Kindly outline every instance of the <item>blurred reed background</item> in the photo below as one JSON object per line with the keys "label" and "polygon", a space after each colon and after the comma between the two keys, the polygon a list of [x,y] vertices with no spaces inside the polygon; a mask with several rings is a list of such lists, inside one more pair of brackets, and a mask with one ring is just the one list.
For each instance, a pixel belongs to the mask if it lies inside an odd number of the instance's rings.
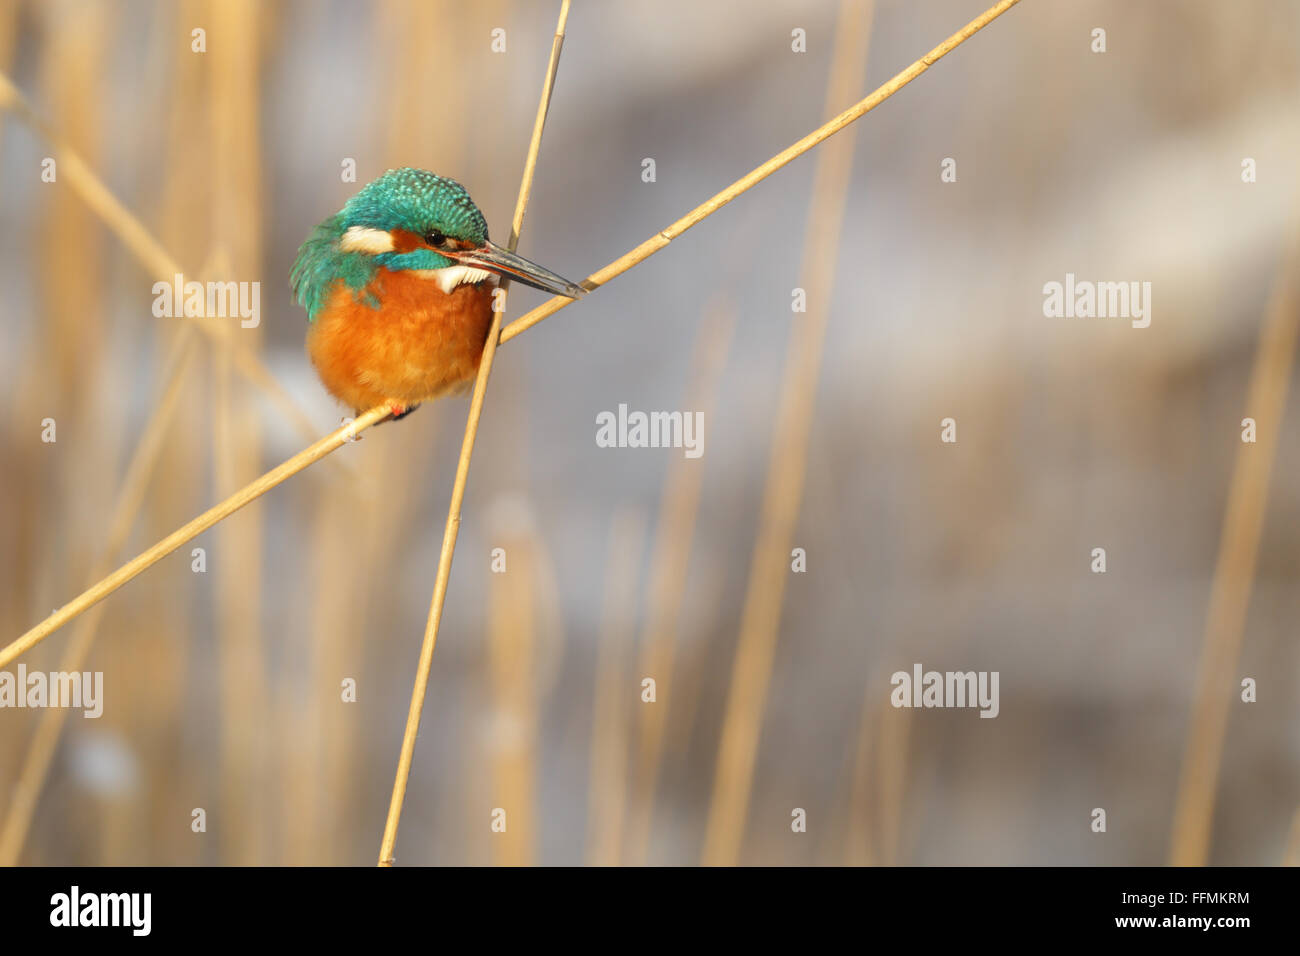
{"label": "blurred reed background", "polygon": [[[1300,4],[1283,1],[1024,2],[891,100],[634,270],[502,349],[493,375],[397,850],[398,863],[1163,863],[1275,864],[1295,851],[1299,765],[1297,395],[1287,388],[1294,345],[1300,82]],[[0,120],[1,621],[5,644],[112,568],[327,430],[343,415],[314,379],[286,276],[301,239],[365,182],[394,165],[424,166],[463,181],[504,242],[555,20],[552,3],[0,0],[0,70],[158,244],[96,214],[75,162],[61,159],[55,184],[39,178],[52,146],[8,96]],[[28,668],[104,671],[104,716],[0,709],[0,862],[31,864],[372,864],[379,846],[467,403],[449,399],[366,435],[199,538],[205,572],[185,547],[22,658]],[[984,9],[985,2],[575,2],[520,252],[576,279],[605,264],[891,76]],[[262,282],[260,327],[153,317],[151,289],[171,259],[190,277]],[[1001,714],[891,708],[889,676],[913,666],[1001,672]],[[1042,285],[1065,276],[1153,282],[1152,324],[1043,318]],[[595,417],[619,407],[705,411],[704,453],[596,447]],[[1239,420],[1263,408],[1277,459],[1244,459]],[[1203,833],[1174,827],[1175,807],[1199,786],[1217,796]],[[1214,742],[1216,700],[1229,700],[1221,765],[1183,758]],[[1259,703],[1234,702],[1244,676],[1260,680]],[[940,419],[958,421],[958,444],[939,443]],[[807,573],[789,573],[789,548],[807,550]],[[1108,573],[1090,573],[1092,548],[1107,548]],[[1108,833],[1090,832],[1092,808],[1107,808]],[[791,313],[792,288],[808,290],[809,312]],[[1107,29],[1108,53],[1090,52],[1092,28]],[[512,316],[542,295],[515,288]],[[958,182],[939,182],[944,157],[957,160]],[[1257,160],[1258,183],[1241,182],[1242,158]],[[792,809],[807,810],[808,833],[791,832]],[[507,809],[507,833],[491,832],[493,808]],[[807,30],[807,53],[791,52],[793,28]],[[656,703],[641,702],[643,677],[656,678]],[[249,349],[270,373],[250,378]]]}

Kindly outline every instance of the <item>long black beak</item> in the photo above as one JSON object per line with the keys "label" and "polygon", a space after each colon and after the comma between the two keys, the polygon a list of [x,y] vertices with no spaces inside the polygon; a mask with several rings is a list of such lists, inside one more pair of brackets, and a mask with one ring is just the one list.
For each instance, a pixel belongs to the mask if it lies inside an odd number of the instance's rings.
{"label": "long black beak", "polygon": [[457,261],[465,265],[486,269],[531,287],[554,294],[575,298],[581,297],[587,291],[576,284],[541,266],[515,254],[488,240],[483,247],[462,252],[456,255]]}

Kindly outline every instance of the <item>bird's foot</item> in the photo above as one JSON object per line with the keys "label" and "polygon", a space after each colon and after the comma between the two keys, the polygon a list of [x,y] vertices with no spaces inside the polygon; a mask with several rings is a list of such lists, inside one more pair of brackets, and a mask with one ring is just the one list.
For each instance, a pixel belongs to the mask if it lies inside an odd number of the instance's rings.
{"label": "bird's foot", "polygon": [[396,401],[389,401],[390,421],[395,421],[400,420],[406,417],[420,406],[416,404],[408,406]]}

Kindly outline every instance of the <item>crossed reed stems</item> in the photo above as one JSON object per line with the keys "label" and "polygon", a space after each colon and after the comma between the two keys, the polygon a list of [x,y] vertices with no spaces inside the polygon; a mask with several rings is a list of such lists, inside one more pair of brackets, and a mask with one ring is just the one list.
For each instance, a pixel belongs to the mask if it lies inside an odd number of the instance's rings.
{"label": "crossed reed stems", "polygon": [[[1297,290],[1293,281],[1282,280],[1270,305],[1251,378],[1251,407],[1264,406],[1256,456],[1239,453],[1226,514],[1196,698],[1171,839],[1171,859],[1183,866],[1207,861],[1215,788],[1227,719],[1226,699],[1217,685],[1238,656],[1277,437],[1277,423],[1297,342]],[[378,862],[391,864],[454,553],[473,450],[496,348],[571,304],[573,300],[557,296],[502,328],[500,311],[495,313],[473,392],[445,528],[439,564]],[[387,408],[377,407],[318,440],[102,578],[0,651],[1,669],[166,556],[297,473],[318,462],[387,416]],[[581,285],[592,291],[640,263],[741,194],[869,112],[1020,1],[1001,0],[861,100],[586,279]],[[44,122],[7,77],[0,73],[0,108],[16,113],[54,147],[67,182],[152,274],[169,275],[182,271],[150,233],[113,195],[78,154]],[[184,330],[168,360],[168,385],[130,464],[114,510],[109,555],[124,541],[150,466],[195,342]],[[63,721],[51,713],[38,729],[0,843],[0,863],[15,863]],[[235,370],[271,398],[277,410],[305,434],[312,434],[309,420],[286,395],[253,351],[198,317],[192,320],[228,355]],[[509,248],[515,249],[524,220],[571,2],[562,1],[512,224]],[[727,793],[744,798],[753,771],[752,739],[731,746],[738,772],[724,773],[725,739],[714,794],[715,812]],[[735,862],[744,813],[726,827],[711,826],[704,862]],[[745,614],[775,630],[780,600],[761,602]],[[70,656],[84,658],[94,631],[90,625],[70,647]],[[744,682],[739,655],[731,693]],[[745,696],[736,707],[751,711]],[[1293,249],[1287,264],[1300,257]]]}

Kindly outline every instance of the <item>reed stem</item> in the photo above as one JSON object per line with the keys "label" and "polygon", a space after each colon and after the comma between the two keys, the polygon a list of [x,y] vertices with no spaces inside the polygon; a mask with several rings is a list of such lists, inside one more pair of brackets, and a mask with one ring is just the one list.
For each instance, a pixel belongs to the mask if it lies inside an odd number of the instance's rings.
{"label": "reed stem", "polygon": [[[391,866],[394,861],[393,853],[429,679],[461,518],[461,513],[471,459],[489,378],[500,334],[505,295],[504,291],[497,297],[493,319],[479,365],[449,507],[436,579],[418,665],[378,862],[380,866]],[[562,0],[560,12],[517,200],[508,247],[512,251],[516,249],[531,190],[543,131],[558,67],[571,0]],[[502,282],[503,290],[508,288],[508,282]]]}

